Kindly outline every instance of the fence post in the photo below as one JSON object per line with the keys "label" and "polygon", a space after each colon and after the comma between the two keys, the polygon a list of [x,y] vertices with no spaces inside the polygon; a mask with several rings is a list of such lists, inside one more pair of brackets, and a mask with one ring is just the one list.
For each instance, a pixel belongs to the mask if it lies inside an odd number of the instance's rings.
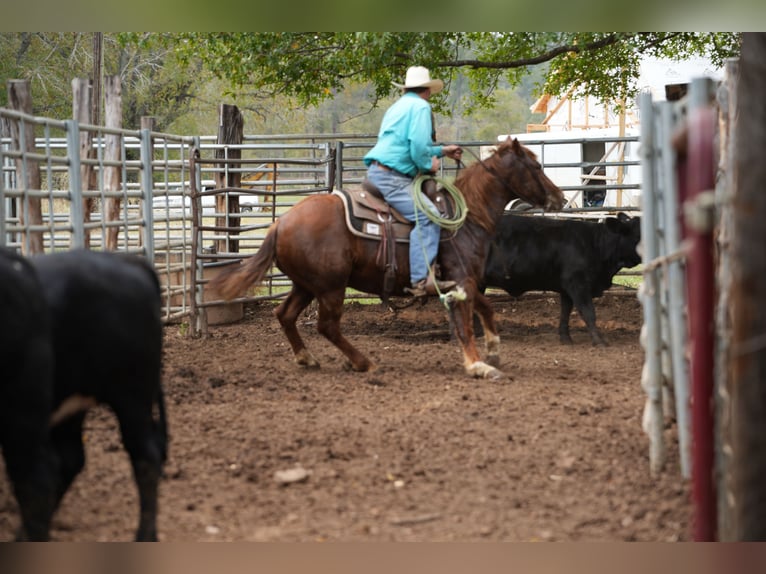
{"label": "fence post", "polygon": [[67,153],[69,160],[69,175],[71,200],[70,205],[70,214],[73,231],[72,248],[86,248],[84,224],[85,222],[82,189],[80,151],[80,132],[79,123],[75,120],[65,120],[67,139]]}
{"label": "fence post", "polygon": [[[216,158],[235,159],[241,159],[241,149],[234,147],[227,147],[241,145],[243,140],[243,117],[236,105],[221,104],[219,108],[219,130],[217,143],[226,146],[215,151]],[[239,252],[239,241],[230,237],[239,234],[239,229],[230,229],[240,225],[240,217],[228,215],[239,212],[239,197],[235,195],[228,196],[216,195],[216,211],[225,213],[224,217],[216,217],[216,226],[229,228],[227,238],[218,241],[216,247],[218,252]],[[223,173],[216,173],[217,188],[241,187],[241,171],[229,172],[229,162],[219,164],[223,169]],[[238,169],[241,164],[237,164]]]}
{"label": "fence post", "polygon": [[332,185],[336,184],[338,189],[343,189],[343,165],[344,145],[344,141],[338,140],[336,145],[335,166],[335,182],[329,182],[332,192]]}
{"label": "fence post", "polygon": [[733,199],[732,278],[732,332],[730,377],[737,383],[732,386],[733,482],[736,497],[735,516],[737,541],[766,541],[766,436],[766,311],[763,303],[766,290],[766,258],[763,247],[766,242],[766,196],[763,188],[766,172],[763,152],[766,147],[766,109],[763,104],[763,94],[766,87],[766,33],[744,33],[742,42],[737,93],[740,122],[737,127],[734,159],[735,163],[736,193]]}
{"label": "fence post", "polygon": [[[6,176],[5,171],[4,144],[0,143],[0,246],[5,246],[7,242],[6,231],[6,221],[7,215],[6,210],[7,200],[5,196]],[[7,133],[11,132],[6,118],[0,116],[0,139],[5,138]]]}
{"label": "fence post", "polygon": [[[687,334],[686,329],[684,277],[680,260],[674,258],[667,264],[667,293],[668,299],[667,314],[671,371],[675,401],[681,475],[687,479],[691,477],[691,434],[689,400],[688,364],[686,357],[686,348]],[[679,216],[679,199],[675,168],[677,161],[676,152],[672,144],[673,125],[676,125],[674,114],[675,104],[665,101],[659,109],[663,129],[661,136],[663,192],[664,200],[664,235],[667,254],[677,252],[681,247],[681,236]]]}
{"label": "fence post", "polygon": [[328,193],[332,193],[335,185],[336,169],[335,155],[336,153],[335,148],[331,143],[327,142],[324,146],[323,150],[326,157],[330,158],[325,165],[325,182],[327,186]]}
{"label": "fence post", "polygon": [[687,198],[684,206],[691,249],[687,265],[691,354],[692,435],[692,496],[695,508],[694,541],[714,541],[716,537],[716,513],[714,475],[713,405],[714,303],[713,235],[715,208],[714,201],[714,178],[713,143],[715,128],[715,117],[710,102],[712,81],[703,77],[692,82],[689,99],[687,159]]}
{"label": "fence post", "polygon": [[204,297],[203,283],[204,277],[204,260],[198,256],[202,238],[202,233],[200,226],[202,219],[202,209],[201,200],[198,194],[198,188],[201,181],[200,167],[196,160],[200,157],[200,149],[201,141],[199,136],[194,136],[189,159],[189,176],[191,184],[191,191],[193,222],[193,229],[191,241],[191,270],[193,290],[191,294],[190,309],[190,333],[194,336],[207,336],[208,332],[207,312],[201,307]]}
{"label": "fence post", "polygon": [[[73,96],[73,112],[72,119],[81,124],[92,124],[92,84],[88,78],[76,78],[71,81]],[[82,160],[93,159],[97,156],[92,146],[93,133],[89,130],[84,130],[79,135],[79,143],[78,156],[80,168],[80,185],[84,185],[83,191],[95,188],[95,169],[89,162]],[[86,197],[82,194],[83,201],[82,214],[84,223],[90,223],[94,200],[90,197]],[[85,231],[84,246],[89,248],[91,229]]]}
{"label": "fence post", "polygon": [[[644,280],[641,287],[641,300],[644,312],[644,325],[642,335],[645,352],[645,361],[640,382],[647,395],[647,401],[645,409],[645,420],[649,426],[645,428],[650,440],[650,471],[655,476],[664,468],[666,452],[663,437],[664,418],[662,408],[662,379],[660,349],[661,327],[660,320],[658,270],[653,266],[644,272]],[[654,109],[651,94],[645,93],[640,95],[639,103],[641,116],[642,196],[641,239],[643,249],[643,261],[645,265],[658,257],[656,193],[657,177],[655,171],[655,122]]]}
{"label": "fence post", "polygon": [[153,186],[152,167],[153,153],[151,133],[148,129],[140,129],[141,149],[141,155],[140,159],[141,167],[141,186],[143,197],[143,204],[145,207],[143,215],[144,219],[143,238],[144,251],[148,260],[154,264],[154,230],[152,202],[153,194]]}
{"label": "fence post", "polygon": [[[104,158],[105,162],[104,173],[104,192],[118,192],[121,187],[120,168],[109,164],[121,160],[122,135],[104,134],[105,145]],[[122,128],[122,110],[121,85],[119,75],[105,77],[104,95],[105,105],[105,127],[110,128]],[[102,215],[102,221],[111,222],[118,220],[121,201],[120,197],[107,196],[104,201],[105,205]],[[117,250],[119,228],[109,226],[106,230],[106,239],[105,244],[107,250]],[[126,231],[125,241],[127,246],[129,238]]]}
{"label": "fence post", "polygon": [[715,377],[716,469],[718,500],[718,539],[723,542],[735,541],[734,509],[736,500],[732,482],[733,458],[732,429],[732,397],[734,381],[730,374],[730,363],[732,336],[732,241],[734,229],[732,200],[736,186],[736,173],[734,167],[736,133],[738,62],[732,59],[726,63],[725,82],[719,87],[718,96],[720,119],[720,149],[719,172],[722,176],[716,187],[717,202],[720,206],[717,240],[718,266],[717,273],[718,297],[716,313],[716,324]]}
{"label": "fence post", "polygon": [[[23,233],[22,251],[26,254],[38,254],[44,251],[42,231],[28,231],[29,226],[42,224],[41,201],[39,197],[31,197],[28,192],[32,190],[36,191],[41,189],[41,176],[38,162],[27,157],[27,153],[35,153],[35,135],[34,124],[22,119],[11,123],[11,135],[23,157],[16,161],[17,187],[26,191],[22,203],[22,207],[19,211],[19,218],[25,229]],[[30,115],[32,114],[32,100],[29,80],[9,80],[7,83],[8,101],[10,107],[15,110]]]}

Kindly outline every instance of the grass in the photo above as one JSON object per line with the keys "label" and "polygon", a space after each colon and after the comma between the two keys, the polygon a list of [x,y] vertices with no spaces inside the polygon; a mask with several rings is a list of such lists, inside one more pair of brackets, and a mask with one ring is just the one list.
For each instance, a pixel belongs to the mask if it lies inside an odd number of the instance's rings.
{"label": "grass", "polygon": [[642,270],[644,265],[640,264],[632,268],[623,270],[623,273],[639,273],[634,275],[618,274],[613,279],[613,284],[634,289],[638,289],[643,280]]}

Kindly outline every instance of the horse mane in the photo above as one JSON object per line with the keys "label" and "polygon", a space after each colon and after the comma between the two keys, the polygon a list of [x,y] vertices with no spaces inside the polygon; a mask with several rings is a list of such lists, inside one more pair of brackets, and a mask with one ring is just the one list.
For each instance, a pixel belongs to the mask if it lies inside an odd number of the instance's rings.
{"label": "horse mane", "polygon": [[486,159],[477,161],[466,167],[455,180],[455,186],[460,190],[464,197],[468,211],[466,219],[478,225],[489,232],[493,231],[496,215],[493,211],[493,206],[497,201],[492,199],[495,194],[492,190],[498,185],[498,176],[508,169],[502,166],[503,157],[509,153],[513,153],[511,140],[508,139],[497,146],[496,150]]}

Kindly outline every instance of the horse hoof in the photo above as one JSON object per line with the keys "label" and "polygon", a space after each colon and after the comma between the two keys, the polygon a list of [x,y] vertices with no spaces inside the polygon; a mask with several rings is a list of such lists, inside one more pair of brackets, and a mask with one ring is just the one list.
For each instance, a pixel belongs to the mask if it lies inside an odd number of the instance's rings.
{"label": "horse hoof", "polygon": [[320,369],[320,364],[312,354],[308,351],[304,349],[304,350],[295,355],[295,362],[299,365],[304,367],[308,369],[313,369],[315,370]]}
{"label": "horse hoof", "polygon": [[503,380],[507,378],[505,374],[501,371],[499,369],[493,368],[486,374],[484,378],[494,381],[498,381]]}
{"label": "horse hoof", "polygon": [[485,362],[492,367],[499,368],[500,366],[500,359],[499,355],[488,355],[486,358]]}
{"label": "horse hoof", "polygon": [[499,380],[505,378],[504,373],[498,369],[484,362],[478,361],[472,365],[467,369],[467,373],[475,378],[480,378],[494,380]]}
{"label": "horse hoof", "polygon": [[344,371],[365,372],[372,372],[376,370],[376,366],[374,364],[367,362],[359,366],[355,366],[354,364],[349,361],[344,361],[343,366]]}

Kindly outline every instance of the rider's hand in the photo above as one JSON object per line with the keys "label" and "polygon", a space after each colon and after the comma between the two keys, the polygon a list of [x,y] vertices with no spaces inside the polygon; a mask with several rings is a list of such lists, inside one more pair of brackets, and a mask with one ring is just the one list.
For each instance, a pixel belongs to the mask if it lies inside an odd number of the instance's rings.
{"label": "rider's hand", "polygon": [[451,144],[453,145],[447,145],[442,147],[442,151],[443,155],[459,161],[462,157],[462,153],[463,151],[461,147],[457,145]]}

